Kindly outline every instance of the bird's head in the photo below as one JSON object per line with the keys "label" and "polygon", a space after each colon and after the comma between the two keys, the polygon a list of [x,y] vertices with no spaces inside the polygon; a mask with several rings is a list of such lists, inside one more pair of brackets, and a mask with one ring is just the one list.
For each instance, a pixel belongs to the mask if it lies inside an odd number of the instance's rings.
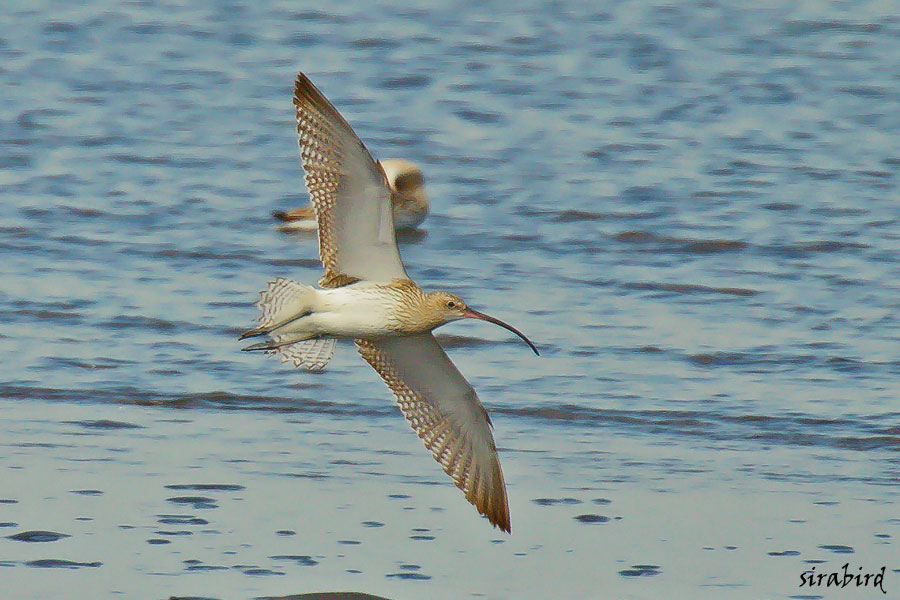
{"label": "bird's head", "polygon": [[459,296],[446,292],[431,292],[425,294],[425,313],[434,319],[432,329],[453,321],[469,318],[490,322],[500,326],[512,332],[526,342],[536,355],[540,355],[537,348],[525,335],[505,322],[470,308]]}

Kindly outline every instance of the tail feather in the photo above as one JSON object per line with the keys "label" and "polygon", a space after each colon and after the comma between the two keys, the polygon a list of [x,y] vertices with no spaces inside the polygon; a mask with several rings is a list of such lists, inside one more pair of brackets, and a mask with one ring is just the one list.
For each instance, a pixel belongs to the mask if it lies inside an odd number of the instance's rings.
{"label": "tail feather", "polygon": [[315,289],[286,278],[280,277],[269,283],[267,288],[260,293],[260,299],[256,304],[261,312],[259,319],[260,325],[244,335],[261,335],[302,316],[310,312],[315,295]]}
{"label": "tail feather", "polygon": [[315,338],[316,333],[300,322],[294,327],[288,326],[295,321],[298,321],[312,313],[316,305],[316,289],[286,278],[279,277],[268,284],[267,288],[260,293],[260,299],[256,304],[261,312],[258,326],[244,333],[240,339],[256,336],[270,335],[268,340],[245,347],[245,351],[263,351],[280,355],[282,362],[292,362],[296,367],[303,366],[312,371],[322,371],[333,356],[336,340],[332,338]]}
{"label": "tail feather", "polygon": [[311,371],[323,371],[335,352],[336,338],[315,338],[279,347],[274,351],[280,354],[282,362],[293,362],[295,367],[303,366]]}
{"label": "tail feather", "polygon": [[326,338],[298,339],[297,335],[286,334],[273,337],[267,341],[253,344],[242,349],[246,351],[264,351],[268,354],[279,354],[282,362],[292,362],[296,368],[302,366],[311,371],[322,371],[333,356],[336,343],[336,338]]}

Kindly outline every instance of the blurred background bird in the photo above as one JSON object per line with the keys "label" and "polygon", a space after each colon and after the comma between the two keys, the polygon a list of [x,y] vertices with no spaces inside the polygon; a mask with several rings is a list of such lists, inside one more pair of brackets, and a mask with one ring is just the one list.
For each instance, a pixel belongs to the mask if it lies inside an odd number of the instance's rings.
{"label": "blurred background bird", "polygon": [[[386,174],[391,193],[391,200],[395,230],[414,230],[425,220],[429,212],[429,201],[425,190],[423,174],[417,165],[404,159],[391,158],[378,161]],[[274,211],[273,216],[282,222],[277,228],[282,231],[313,231],[317,228],[315,212],[312,204],[288,211]]]}

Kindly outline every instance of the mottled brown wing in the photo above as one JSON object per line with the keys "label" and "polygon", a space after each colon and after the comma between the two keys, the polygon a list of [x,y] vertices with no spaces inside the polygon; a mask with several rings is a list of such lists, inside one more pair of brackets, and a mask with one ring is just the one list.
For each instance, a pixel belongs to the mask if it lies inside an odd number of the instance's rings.
{"label": "mottled brown wing", "polygon": [[412,336],[387,337],[376,340],[356,340],[360,353],[379,374],[394,394],[404,415],[435,458],[463,492],[470,503],[494,525],[505,531],[510,532],[510,519],[505,484],[491,430],[490,420],[475,391],[456,368],[432,335],[426,333]]}
{"label": "mottled brown wing", "polygon": [[294,95],[299,143],[306,184],[317,219],[320,257],[326,270],[325,281],[332,280],[339,274],[356,279],[383,281],[408,277],[401,261],[395,238],[391,204],[391,195],[383,169],[375,161],[349,125],[332,105],[304,74],[299,73],[295,82]]}

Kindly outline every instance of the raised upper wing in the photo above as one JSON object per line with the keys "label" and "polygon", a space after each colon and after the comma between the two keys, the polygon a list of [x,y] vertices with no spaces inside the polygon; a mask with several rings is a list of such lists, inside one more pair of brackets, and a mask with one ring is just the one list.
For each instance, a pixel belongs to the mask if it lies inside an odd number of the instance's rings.
{"label": "raised upper wing", "polygon": [[320,257],[326,270],[322,285],[332,282],[346,282],[348,278],[382,281],[408,277],[401,261],[395,240],[390,190],[383,170],[375,161],[350,126],[334,107],[303,73],[299,73],[295,82],[294,95],[299,143],[306,184],[317,218]]}
{"label": "raised upper wing", "polygon": [[510,532],[510,520],[505,484],[491,430],[490,420],[475,391],[456,368],[431,333],[410,336],[387,337],[374,340],[356,340],[360,353],[380,375],[393,392],[404,415],[435,458],[463,492],[470,503],[494,525],[505,531]]}

